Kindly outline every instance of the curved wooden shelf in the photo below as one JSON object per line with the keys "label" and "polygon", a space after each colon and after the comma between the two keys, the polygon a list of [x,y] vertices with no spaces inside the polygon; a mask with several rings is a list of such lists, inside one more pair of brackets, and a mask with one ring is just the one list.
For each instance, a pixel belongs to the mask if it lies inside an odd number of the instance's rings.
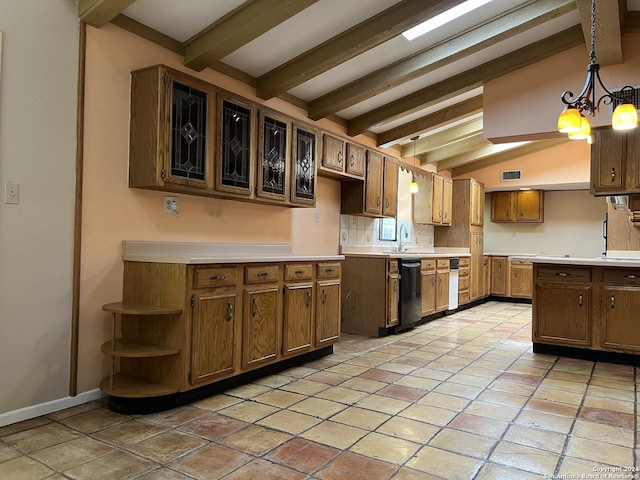
{"label": "curved wooden shelf", "polygon": [[173,315],[182,313],[182,309],[176,308],[160,307],[145,305],[128,304],[121,302],[103,304],[102,309],[107,312],[117,314],[139,315],[143,316],[160,315]]}
{"label": "curved wooden shelf", "polygon": [[103,380],[100,384],[100,388],[105,394],[125,398],[144,398],[160,396],[176,393],[180,390],[163,384],[153,383],[138,379],[121,375],[115,375],[113,378],[113,388],[110,387],[112,381],[109,377]]}
{"label": "curved wooden shelf", "polygon": [[139,342],[129,341],[121,339],[115,339],[115,346],[112,341],[108,341],[101,345],[101,351],[105,354],[115,357],[140,358],[145,358],[167,356],[180,353],[180,349],[161,345],[157,345]]}

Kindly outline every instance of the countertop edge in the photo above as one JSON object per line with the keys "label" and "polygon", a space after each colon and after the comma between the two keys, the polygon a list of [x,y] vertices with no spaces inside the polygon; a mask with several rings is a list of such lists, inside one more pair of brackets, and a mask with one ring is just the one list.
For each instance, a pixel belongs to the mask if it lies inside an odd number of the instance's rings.
{"label": "countertop edge", "polygon": [[527,261],[535,263],[566,265],[599,266],[640,268],[640,260],[611,258],[592,258],[570,257],[556,257],[534,256],[511,256],[509,259],[517,261]]}
{"label": "countertop edge", "polygon": [[282,262],[321,261],[339,261],[344,260],[344,255],[258,255],[254,256],[232,255],[227,256],[215,255],[208,256],[196,255],[155,255],[133,254],[124,254],[123,261],[139,262],[158,263],[197,264],[218,264],[241,263],[259,263]]}

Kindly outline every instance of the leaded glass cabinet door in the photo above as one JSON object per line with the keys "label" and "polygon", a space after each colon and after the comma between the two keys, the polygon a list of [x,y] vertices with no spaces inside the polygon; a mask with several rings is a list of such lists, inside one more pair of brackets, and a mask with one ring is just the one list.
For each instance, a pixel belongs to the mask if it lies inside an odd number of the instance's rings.
{"label": "leaded glass cabinet door", "polygon": [[168,74],[164,77],[168,88],[167,99],[169,110],[167,133],[168,151],[165,157],[164,181],[170,183],[178,183],[195,187],[206,188],[210,183],[208,157],[212,142],[209,124],[214,120],[211,116],[211,103],[215,102],[213,93],[180,78]]}
{"label": "leaded glass cabinet door", "polygon": [[216,160],[216,190],[241,195],[245,197],[253,197],[254,181],[255,130],[255,107],[247,102],[242,101],[233,97],[220,96],[218,104],[218,136]]}
{"label": "leaded glass cabinet door", "polygon": [[293,146],[291,181],[291,203],[309,206],[315,206],[316,198],[316,188],[318,149],[318,135],[317,130],[307,126],[293,124]]}
{"label": "leaded glass cabinet door", "polygon": [[258,155],[257,178],[257,196],[283,202],[288,200],[291,130],[291,124],[288,118],[271,111],[260,110],[259,121]]}

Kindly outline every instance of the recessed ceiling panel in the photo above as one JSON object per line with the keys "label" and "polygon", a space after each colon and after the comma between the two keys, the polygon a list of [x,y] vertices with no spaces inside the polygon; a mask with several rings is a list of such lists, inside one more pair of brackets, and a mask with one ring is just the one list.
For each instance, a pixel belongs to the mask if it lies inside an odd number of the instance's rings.
{"label": "recessed ceiling panel", "polygon": [[181,42],[186,41],[217,20],[244,3],[244,0],[155,0],[137,0],[124,10],[123,14],[172,38]]}

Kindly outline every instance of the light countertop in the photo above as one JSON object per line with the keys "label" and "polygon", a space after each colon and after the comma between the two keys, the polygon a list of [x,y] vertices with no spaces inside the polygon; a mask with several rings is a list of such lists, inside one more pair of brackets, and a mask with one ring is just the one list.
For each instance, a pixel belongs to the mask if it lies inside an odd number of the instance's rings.
{"label": "light countertop", "polygon": [[319,261],[337,261],[345,259],[343,255],[293,255],[291,245],[230,244],[174,242],[123,241],[123,261],[162,263],[198,264],[225,263],[249,263]]}
{"label": "light countertop", "polygon": [[529,261],[533,263],[558,264],[563,265],[577,265],[588,266],[611,267],[633,267],[640,268],[640,259],[634,258],[604,257],[587,258],[579,257],[538,256],[511,256],[510,259],[517,261]]}
{"label": "light countertop", "polygon": [[469,249],[461,248],[446,248],[442,247],[432,248],[425,248],[408,246],[406,251],[401,252],[397,252],[394,247],[386,246],[341,246],[341,253],[345,256],[356,257],[390,258],[405,259],[428,258],[447,258],[470,257]]}

